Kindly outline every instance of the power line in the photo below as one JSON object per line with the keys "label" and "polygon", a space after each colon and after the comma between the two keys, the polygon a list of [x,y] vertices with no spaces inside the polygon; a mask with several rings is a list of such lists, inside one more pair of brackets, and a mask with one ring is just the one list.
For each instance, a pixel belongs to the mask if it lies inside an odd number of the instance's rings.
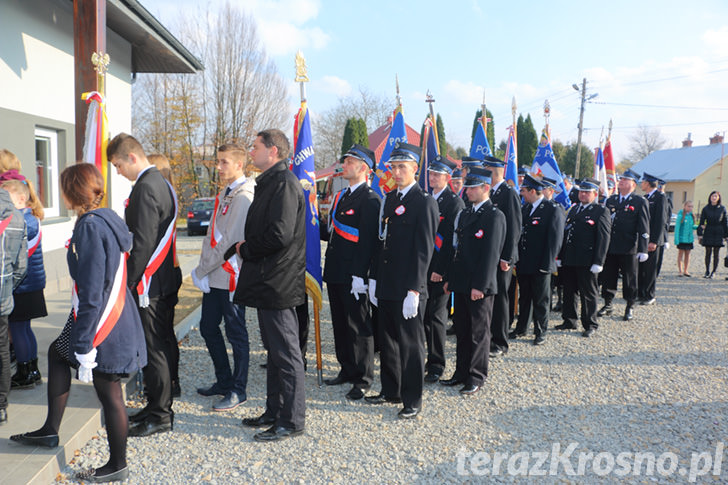
{"label": "power line", "polygon": [[600,101],[588,101],[593,104],[610,105],[633,107],[651,108],[666,109],[672,109],[695,110],[703,110],[724,111],[728,111],[728,108],[722,107],[704,107],[686,106],[664,105],[639,104],[629,103],[606,102]]}
{"label": "power line", "polygon": [[[698,125],[721,124],[728,124],[728,120],[720,120],[716,121],[706,121],[702,122],[682,123],[665,124],[657,125],[650,125],[648,126],[658,128],[663,127],[668,127],[691,126]],[[612,131],[618,131],[630,129],[636,129],[642,127],[639,125],[637,126],[626,126],[614,127]],[[587,131],[592,131],[599,130],[602,128],[583,128]]]}

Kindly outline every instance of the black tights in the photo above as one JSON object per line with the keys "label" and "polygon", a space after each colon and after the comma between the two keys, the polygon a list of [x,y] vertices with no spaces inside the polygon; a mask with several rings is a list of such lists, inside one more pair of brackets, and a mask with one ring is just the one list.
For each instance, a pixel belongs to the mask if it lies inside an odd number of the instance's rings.
{"label": "black tights", "polygon": [[[126,467],[126,446],[128,431],[128,419],[119,376],[112,374],[107,374],[93,370],[93,384],[103,409],[110,451],[109,461],[102,467],[97,469],[97,474],[101,475],[114,472]],[[68,364],[59,354],[52,343],[48,353],[48,412],[45,424],[38,430],[27,434],[41,436],[58,434],[58,432],[68,399],[71,381],[71,369]]]}
{"label": "black tights", "polygon": [[716,247],[706,246],[705,249],[706,250],[705,255],[705,261],[706,273],[710,273],[710,267],[711,253],[712,251],[713,267],[713,274],[717,270],[719,258],[720,247]]}

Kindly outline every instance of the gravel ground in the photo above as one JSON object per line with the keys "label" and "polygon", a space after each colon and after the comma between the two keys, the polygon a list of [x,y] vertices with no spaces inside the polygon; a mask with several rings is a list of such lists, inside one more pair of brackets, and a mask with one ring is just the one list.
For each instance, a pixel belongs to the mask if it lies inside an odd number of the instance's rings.
{"label": "gravel ground", "polygon": [[[487,383],[478,394],[464,399],[455,389],[430,384],[425,388],[423,413],[414,421],[400,421],[396,416],[399,406],[375,406],[344,399],[349,386],[318,388],[314,363],[306,373],[307,423],[305,435],[278,443],[262,444],[251,440],[255,431],[241,426],[241,418],[263,413],[265,398],[265,371],[257,365],[265,360],[254,311],[248,310],[247,324],[251,339],[251,361],[247,403],[228,413],[211,412],[212,399],[196,395],[195,387],[213,382],[212,365],[197,328],[182,343],[182,398],[175,403],[175,432],[144,438],[128,439],[129,483],[161,484],[178,483],[216,484],[262,482],[287,483],[438,483],[455,482],[606,483],[612,482],[687,483],[692,473],[698,482],[728,482],[728,459],[724,464],[722,442],[728,441],[728,391],[726,387],[726,317],[727,313],[725,269],[713,280],[677,277],[675,248],[667,250],[654,306],[637,306],[635,321],[622,322],[623,301],[617,300],[615,316],[600,319],[600,330],[588,340],[576,332],[551,331],[544,346],[533,346],[530,339],[518,339],[506,356],[492,360]],[[78,470],[103,464],[108,455],[104,429],[87,443],[55,483],[66,483]],[[321,316],[324,377],[337,374],[328,305]],[[694,251],[693,274],[702,274],[702,247]],[[448,337],[448,377],[451,372],[455,352],[454,337]],[[314,361],[313,336],[309,348],[309,362]],[[550,327],[560,323],[559,315],[552,316]]]}

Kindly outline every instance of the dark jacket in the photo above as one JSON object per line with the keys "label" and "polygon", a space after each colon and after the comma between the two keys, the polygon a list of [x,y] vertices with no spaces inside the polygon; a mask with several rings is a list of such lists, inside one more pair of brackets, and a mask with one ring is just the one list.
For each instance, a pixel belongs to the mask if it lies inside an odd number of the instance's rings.
{"label": "dark jacket", "polygon": [[380,300],[405,300],[408,291],[413,290],[420,293],[420,299],[427,299],[427,283],[429,279],[427,272],[433,251],[438,219],[438,208],[434,199],[416,184],[411,187],[402,200],[398,198],[396,189],[386,194],[381,223],[382,231],[386,226],[386,238],[382,243],[378,258],[376,296]]}
{"label": "dark jacket", "polygon": [[699,241],[703,246],[720,247],[724,246],[723,239],[728,236],[728,226],[725,207],[722,205],[707,205],[702,208],[697,232],[698,236],[703,238]]}
{"label": "dark jacket", "polygon": [[608,198],[605,205],[610,212],[612,221],[610,242],[608,254],[628,254],[647,253],[647,247],[650,240],[649,227],[650,220],[648,204],[645,198],[632,193],[620,204],[620,195],[616,193]]}
{"label": "dark jacket", "polygon": [[504,243],[500,259],[513,266],[518,260],[518,243],[520,239],[522,224],[521,202],[520,197],[504,180],[495,191],[491,190],[490,199],[495,207],[502,211],[506,218],[506,225],[507,229]]}
{"label": "dark jacket", "polygon": [[451,262],[453,253],[453,236],[455,219],[457,215],[465,206],[463,200],[446,187],[437,199],[439,214],[439,223],[437,227],[434,250],[428,271],[428,280],[432,272],[437,273],[442,276]]}
{"label": "dark jacket", "polygon": [[[159,243],[162,239],[169,225],[176,218],[173,196],[167,183],[157,168],[153,166],[144,172],[134,184],[129,199],[125,212],[125,219],[129,230],[133,235],[133,247],[128,260],[128,285],[136,296],[136,288],[144,273],[146,267]],[[164,297],[176,294],[177,290],[177,282],[174,269],[173,251],[169,250],[161,265],[151,278],[149,289],[149,298]]]}
{"label": "dark jacket", "polygon": [[[67,252],[67,262],[70,275],[76,284],[79,303],[76,318],[72,325],[70,347],[72,353],[85,354],[91,351],[96,329],[107,301],[109,300],[121,253],[130,250],[132,245],[132,235],[122,219],[110,209],[100,208],[82,215],[76,223]],[[113,329],[97,348],[96,361],[100,372],[118,374],[129,373],[146,365],[147,361],[145,338],[137,308],[130,290],[127,286],[123,310]]]}
{"label": "dark jacket", "polygon": [[326,257],[323,275],[323,280],[330,284],[350,284],[352,275],[367,279],[374,263],[375,249],[378,244],[378,230],[377,223],[381,200],[377,194],[364,182],[352,193],[342,200],[339,194],[336,206],[331,209],[331,224],[330,237],[326,252]]}
{"label": "dark jacket", "polygon": [[[15,294],[25,293],[44,289],[46,284],[46,274],[44,268],[42,245],[42,241],[39,241],[37,247],[32,255],[28,257],[27,270],[26,276],[14,291]],[[30,208],[26,208],[22,210],[26,226],[27,239],[29,243],[40,233],[40,222],[38,218],[33,215]],[[31,249],[29,244],[28,250]]]}
{"label": "dark jacket", "polygon": [[7,191],[0,189],[0,221],[4,221],[9,217],[13,217],[0,237],[2,248],[2,255],[0,279],[0,316],[9,315],[13,309],[13,291],[20,283],[26,274],[27,262],[27,243],[25,223],[22,213],[16,209]]}
{"label": "dark jacket", "polygon": [[239,254],[243,260],[234,299],[235,303],[255,308],[277,310],[295,307],[305,302],[306,235],[305,230],[306,207],[301,183],[288,168],[286,161],[279,161],[256,178],[255,196],[248,212],[245,224],[246,241],[240,246]]}
{"label": "dark jacket", "polygon": [[556,272],[555,260],[562,243],[564,226],[564,210],[544,198],[530,215],[532,204],[525,204],[522,210],[522,229],[518,249],[519,254],[516,272],[521,275]]}
{"label": "dark jacket", "polygon": [[666,240],[666,225],[669,219],[666,220],[667,214],[667,196],[656,189],[649,195],[644,195],[649,205],[649,214],[650,218],[649,231],[650,238],[649,242],[659,246],[663,246]]}
{"label": "dark jacket", "polygon": [[500,258],[507,231],[506,219],[503,213],[495,208],[489,199],[479,208],[477,212],[473,212],[472,206],[463,210],[459,215],[455,232],[457,243],[453,257],[453,261],[445,277],[448,284],[448,290],[469,296],[472,289],[477,289],[487,295],[493,295],[497,293],[497,276]]}
{"label": "dark jacket", "polygon": [[566,218],[563,241],[559,256],[563,266],[585,267],[589,268],[593,265],[604,266],[611,235],[611,217],[608,209],[596,203],[592,203],[577,214],[580,205],[573,206],[569,211]]}

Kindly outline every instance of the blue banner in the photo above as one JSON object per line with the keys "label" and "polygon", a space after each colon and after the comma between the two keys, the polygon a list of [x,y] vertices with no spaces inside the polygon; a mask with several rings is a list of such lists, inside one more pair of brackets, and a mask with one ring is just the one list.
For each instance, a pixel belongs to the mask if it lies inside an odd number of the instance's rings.
{"label": "blue banner", "polygon": [[571,204],[567,195],[561,172],[556,160],[552,149],[550,140],[545,130],[542,133],[540,142],[531,168],[531,172],[537,174],[553,179],[557,181],[557,188],[553,199],[568,209]]}
{"label": "blue banner", "polygon": [[516,191],[519,191],[518,174],[517,153],[515,137],[515,128],[511,126],[508,143],[506,148],[505,159],[506,165],[504,178],[507,182],[512,180],[512,184]]}
{"label": "blue banner", "polygon": [[439,145],[436,130],[436,126],[435,122],[429,114],[425,121],[425,129],[423,134],[426,142],[422,148],[423,158],[420,165],[419,184],[424,191],[429,192],[428,166],[430,162],[434,160],[439,154]]}
{"label": "blue banner", "polygon": [[383,199],[385,194],[394,188],[395,184],[387,163],[395,144],[399,142],[407,143],[406,129],[401,107],[397,111],[397,112],[388,136],[387,143],[384,149],[372,181],[371,188]]}
{"label": "blue banner", "polygon": [[485,156],[492,156],[492,152],[482,123],[478,123],[471,147],[469,157],[483,160]]}

